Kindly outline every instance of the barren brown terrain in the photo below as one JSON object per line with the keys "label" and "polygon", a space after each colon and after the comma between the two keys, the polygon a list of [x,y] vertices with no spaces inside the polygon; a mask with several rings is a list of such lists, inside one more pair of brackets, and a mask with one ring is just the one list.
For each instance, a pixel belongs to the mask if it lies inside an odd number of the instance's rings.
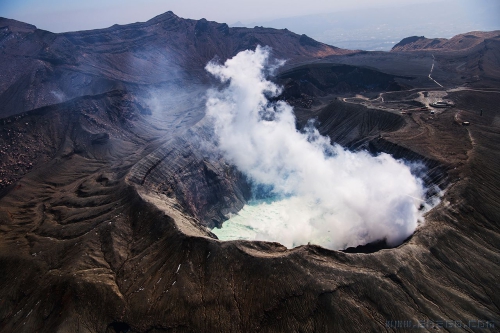
{"label": "barren brown terrain", "polygon": [[[169,12],[146,22],[91,31],[56,34],[40,30],[30,25],[1,18],[0,22],[0,332],[410,332],[499,332],[500,321],[500,89],[498,38],[489,36],[463,53],[435,54],[434,50],[379,52],[356,52],[335,48],[285,30],[233,28],[213,22],[182,19]],[[202,67],[216,56],[222,61],[258,44],[271,46],[276,57],[291,60],[273,79],[284,86],[282,97],[295,107],[298,129],[315,117],[319,131],[349,149],[389,153],[397,158],[421,162],[426,166],[425,183],[438,185],[445,195],[412,237],[396,248],[376,247],[334,251],[311,244],[289,249],[275,242],[219,241],[209,229],[222,225],[230,213],[237,213],[249,199],[251,189],[244,176],[217,152],[205,111],[205,91],[213,85]],[[440,100],[450,101],[451,107],[439,109],[429,105]]]}

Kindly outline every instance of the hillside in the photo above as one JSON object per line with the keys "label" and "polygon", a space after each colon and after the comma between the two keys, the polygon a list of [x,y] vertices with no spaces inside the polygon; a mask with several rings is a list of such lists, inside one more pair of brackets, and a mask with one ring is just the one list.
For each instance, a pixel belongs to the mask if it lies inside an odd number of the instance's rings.
{"label": "hillside", "polygon": [[391,49],[391,52],[426,51],[440,51],[444,52],[457,51],[465,51],[479,46],[489,40],[500,39],[500,31],[496,31],[486,32],[475,31],[464,34],[457,35],[449,39],[443,38],[436,38],[430,39],[423,36],[414,36],[405,38],[402,40]]}
{"label": "hillside", "polygon": [[[169,12],[148,21],[98,30],[56,34],[36,29],[32,25],[1,18],[0,24],[0,332],[164,333],[199,332],[407,332],[410,328],[428,332],[497,332],[500,321],[500,150],[498,37],[482,37],[460,50],[436,52],[432,50],[380,52],[355,52],[332,47],[286,30],[234,28],[211,21],[182,19]],[[387,153],[412,165],[426,186],[432,186],[429,196],[443,195],[413,234],[398,246],[389,247],[384,240],[338,251],[311,244],[288,248],[276,242],[242,240],[220,241],[209,228],[221,226],[231,215],[238,213],[253,195],[250,181],[219,149],[212,122],[206,115],[207,90],[228,88],[226,83],[217,84],[203,69],[209,59],[224,60],[257,44],[270,45],[277,58],[289,59],[288,66],[269,78],[284,86],[280,97],[293,105],[297,131],[312,122],[321,134],[351,150],[365,149],[372,154]],[[432,110],[429,105],[442,99],[454,106]],[[491,85],[490,90],[473,88],[469,82]],[[357,202],[356,184],[348,189]],[[258,118],[266,127],[273,119]],[[326,192],[338,185],[325,183]],[[407,48],[419,38],[405,41]],[[367,167],[366,176],[375,177]],[[314,161],[304,158],[314,168]]]}
{"label": "hillside", "polygon": [[207,76],[203,69],[207,62],[213,59],[225,60],[241,51],[260,45],[272,46],[274,57],[287,60],[291,63],[336,54],[347,54],[352,52],[320,43],[304,35],[298,35],[285,29],[281,30],[265,28],[230,28],[226,25],[204,20],[181,19],[170,11],[145,22],[111,27],[104,29],[56,34],[35,28],[35,26],[0,17],[0,118],[51,104],[58,103],[80,96],[105,92],[114,89],[121,89],[151,84],[160,85],[183,81],[198,82],[207,81]]}

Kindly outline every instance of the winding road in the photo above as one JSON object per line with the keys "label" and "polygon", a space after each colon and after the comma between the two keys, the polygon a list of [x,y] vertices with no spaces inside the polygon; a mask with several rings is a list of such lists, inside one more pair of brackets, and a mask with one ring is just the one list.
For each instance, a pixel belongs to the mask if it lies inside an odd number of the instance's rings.
{"label": "winding road", "polygon": [[431,77],[431,75],[433,71],[435,60],[435,58],[433,54],[432,53],[433,61],[430,72],[428,76],[430,80],[434,81],[435,83],[441,87],[443,87],[443,85],[442,85],[436,81],[436,80]]}

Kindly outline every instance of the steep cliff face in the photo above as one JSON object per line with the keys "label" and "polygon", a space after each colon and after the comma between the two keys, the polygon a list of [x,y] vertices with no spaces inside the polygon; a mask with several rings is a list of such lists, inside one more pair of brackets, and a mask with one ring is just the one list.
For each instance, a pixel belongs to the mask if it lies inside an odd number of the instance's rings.
{"label": "steep cliff face", "polygon": [[197,223],[211,228],[220,227],[230,214],[236,214],[251,197],[250,185],[242,174],[233,166],[227,163],[220,155],[211,139],[206,134],[210,130],[197,125],[186,134],[173,138],[137,163],[131,170],[128,177],[129,181],[177,203],[185,213],[196,218]]}

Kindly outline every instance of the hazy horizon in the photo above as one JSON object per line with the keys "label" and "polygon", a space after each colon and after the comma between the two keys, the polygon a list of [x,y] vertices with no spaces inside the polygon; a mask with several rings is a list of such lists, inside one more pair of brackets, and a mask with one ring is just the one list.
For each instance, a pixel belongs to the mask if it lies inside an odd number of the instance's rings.
{"label": "hazy horizon", "polygon": [[281,0],[242,0],[237,2],[224,0],[214,0],[207,2],[196,0],[185,0],[181,2],[169,0],[144,0],[140,2],[129,0],[88,0],[84,2],[66,2],[62,0],[46,0],[42,2],[34,0],[9,0],[0,2],[0,16],[11,18],[36,25],[40,28],[54,32],[61,32],[109,27],[114,24],[124,24],[145,21],[165,12],[170,11],[183,18],[196,19],[206,18],[207,20],[230,24],[240,21],[256,21],[271,20],[306,15],[370,8],[379,8],[417,3],[422,4],[437,1],[435,0],[379,0],[375,2],[370,0],[353,0],[347,3],[343,2],[326,2],[322,0],[311,0],[306,3]]}
{"label": "hazy horizon", "polygon": [[114,0],[90,0],[84,3],[68,3],[61,0],[47,0],[42,3],[32,0],[20,0],[16,1],[5,1],[0,4],[0,16],[32,24],[41,29],[57,33],[62,32],[106,28],[116,24],[127,24],[146,21],[171,10],[177,15],[187,19],[205,19],[235,26],[252,27],[256,25],[275,28],[286,28],[298,34],[305,34],[319,41],[342,48],[372,50],[388,50],[402,38],[414,35],[423,35],[430,38],[440,37],[447,38],[457,34],[475,30],[493,30],[500,29],[500,3],[494,0],[408,0],[404,1],[388,0],[373,1],[363,0],[355,0],[348,3],[327,3],[317,0],[310,0],[307,4],[286,2],[282,0],[266,1],[259,0],[234,3],[223,0],[217,0],[209,3],[196,0],[188,0],[181,3],[172,1],[148,0],[140,4],[131,0],[118,1]]}
{"label": "hazy horizon", "polygon": [[265,22],[250,22],[243,26],[252,27],[256,25],[281,29],[286,28],[297,33],[305,34],[317,40],[328,44],[347,49],[380,50],[389,50],[397,43],[407,36],[424,36],[428,38],[450,38],[456,35],[473,31],[488,31],[500,29],[500,3],[493,0],[482,0],[475,2],[473,7],[468,1],[442,0],[424,4],[410,4],[388,7],[380,10],[374,15],[373,9],[363,9],[313,15],[272,20]]}

